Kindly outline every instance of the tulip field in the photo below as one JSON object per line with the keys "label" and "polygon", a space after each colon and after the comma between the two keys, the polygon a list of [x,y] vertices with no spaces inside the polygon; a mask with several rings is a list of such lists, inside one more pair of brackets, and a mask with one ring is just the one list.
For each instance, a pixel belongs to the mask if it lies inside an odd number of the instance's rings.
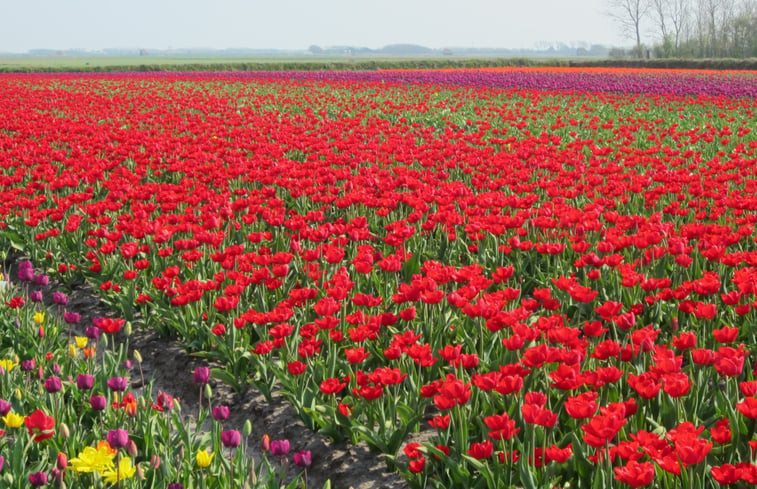
{"label": "tulip field", "polygon": [[[746,72],[532,69],[355,72],[40,74],[0,75],[0,253],[22,255],[25,263],[8,279],[0,311],[0,486],[204,488],[208,487],[279,487],[276,457],[291,457],[291,487],[304,487],[311,454],[291,441],[273,440],[269,460],[254,468],[245,453],[246,435],[222,425],[228,415],[205,387],[211,379],[243,394],[249,389],[285,397],[308,427],[338,441],[365,443],[412,488],[469,488],[745,487],[757,483],[757,158],[757,74]],[[202,392],[199,412],[177,413],[170,395],[145,389],[131,393],[139,360],[129,356],[124,329],[156,331],[175,340],[208,367],[189,372]],[[64,288],[49,309],[27,292],[48,275],[63,285],[92,284],[113,314],[84,325],[66,308]]]}

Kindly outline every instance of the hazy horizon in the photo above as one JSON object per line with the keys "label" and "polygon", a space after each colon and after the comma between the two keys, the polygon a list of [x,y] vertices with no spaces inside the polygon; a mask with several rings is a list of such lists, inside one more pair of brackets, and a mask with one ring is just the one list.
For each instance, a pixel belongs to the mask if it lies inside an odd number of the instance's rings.
{"label": "hazy horizon", "polygon": [[250,0],[218,0],[211,2],[200,0],[134,0],[127,5],[110,5],[92,0],[70,0],[66,3],[47,0],[33,0],[4,6],[4,28],[0,32],[0,52],[21,53],[36,49],[82,49],[93,51],[109,48],[187,49],[198,48],[226,49],[230,48],[304,50],[310,45],[329,46],[347,45],[377,49],[390,44],[416,44],[437,49],[446,47],[524,49],[534,49],[550,43],[620,45],[628,44],[608,16],[604,15],[604,0],[532,0],[526,3],[504,0],[469,0],[465,3],[448,0],[385,0],[380,4],[356,0],[323,0],[319,3],[300,0],[283,0],[275,3]]}

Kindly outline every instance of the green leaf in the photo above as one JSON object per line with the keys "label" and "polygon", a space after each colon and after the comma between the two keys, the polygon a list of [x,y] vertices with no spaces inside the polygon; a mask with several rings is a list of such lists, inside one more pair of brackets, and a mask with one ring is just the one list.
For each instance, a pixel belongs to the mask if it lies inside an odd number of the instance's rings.
{"label": "green leaf", "polygon": [[215,379],[219,380],[236,389],[239,384],[239,382],[237,378],[225,370],[220,368],[211,368],[211,377]]}

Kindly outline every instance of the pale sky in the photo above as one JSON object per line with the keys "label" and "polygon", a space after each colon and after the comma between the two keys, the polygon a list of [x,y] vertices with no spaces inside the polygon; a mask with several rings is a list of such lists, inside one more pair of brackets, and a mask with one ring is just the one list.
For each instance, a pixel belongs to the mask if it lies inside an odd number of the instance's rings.
{"label": "pale sky", "polygon": [[605,13],[607,0],[241,0],[131,0],[125,1],[97,0],[0,0],[0,52],[22,52],[39,48],[61,49],[144,48],[156,49],[206,47],[215,48],[306,49],[313,44],[321,46],[349,45],[376,49],[388,44],[405,43],[419,44],[432,48],[456,47],[534,48],[541,42],[587,43],[620,46],[631,44],[621,36],[613,22]]}

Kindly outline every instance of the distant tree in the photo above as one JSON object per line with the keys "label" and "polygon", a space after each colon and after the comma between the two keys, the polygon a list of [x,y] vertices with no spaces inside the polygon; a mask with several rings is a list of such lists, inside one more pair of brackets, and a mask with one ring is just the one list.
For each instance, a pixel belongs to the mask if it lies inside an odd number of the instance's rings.
{"label": "distant tree", "polygon": [[320,46],[316,45],[312,45],[310,46],[309,46],[308,50],[311,54],[318,55],[323,53],[323,49]]}
{"label": "distant tree", "polygon": [[639,57],[643,56],[644,51],[641,40],[641,28],[643,19],[646,17],[650,7],[649,0],[607,0],[607,4],[609,8],[608,14],[618,25],[626,36],[635,40],[635,47],[634,51]]}

